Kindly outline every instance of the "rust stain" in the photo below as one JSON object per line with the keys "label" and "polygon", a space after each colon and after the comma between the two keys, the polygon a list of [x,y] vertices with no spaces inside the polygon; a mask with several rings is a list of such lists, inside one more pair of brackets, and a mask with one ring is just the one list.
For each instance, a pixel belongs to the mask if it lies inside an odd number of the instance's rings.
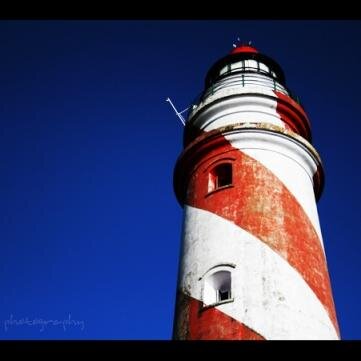
{"label": "rust stain", "polygon": [[326,261],[321,245],[316,232],[304,211],[293,195],[273,173],[256,160],[234,148],[228,143],[221,148],[217,147],[209,152],[208,159],[221,160],[224,155],[231,156],[235,159],[233,163],[233,174],[234,186],[213,194],[208,197],[204,196],[208,180],[208,174],[205,170],[209,162],[203,161],[191,178],[189,184],[189,190],[186,204],[209,211],[231,221],[257,237],[288,261],[302,276],[325,307],[337,331],[338,327]]}
{"label": "rust stain", "polygon": [[199,301],[179,291],[179,296],[183,301],[178,305],[183,309],[178,311],[180,316],[184,317],[183,321],[176,326],[175,339],[192,340],[264,340],[265,338],[253,330],[242,323],[225,314],[216,308],[213,307],[202,310],[202,303]]}

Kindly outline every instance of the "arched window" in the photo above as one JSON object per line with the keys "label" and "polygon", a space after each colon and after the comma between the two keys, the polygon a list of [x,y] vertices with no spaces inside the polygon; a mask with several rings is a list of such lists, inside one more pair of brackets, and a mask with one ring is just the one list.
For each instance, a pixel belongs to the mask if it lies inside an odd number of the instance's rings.
{"label": "arched window", "polygon": [[217,189],[225,187],[232,185],[232,164],[230,163],[223,163],[218,165],[211,170],[209,174],[208,191],[209,192],[211,192]]}
{"label": "arched window", "polygon": [[227,270],[221,270],[213,273],[205,277],[204,281],[203,296],[203,301],[204,305],[211,305],[219,303],[226,301],[232,300],[231,285],[231,272]]}

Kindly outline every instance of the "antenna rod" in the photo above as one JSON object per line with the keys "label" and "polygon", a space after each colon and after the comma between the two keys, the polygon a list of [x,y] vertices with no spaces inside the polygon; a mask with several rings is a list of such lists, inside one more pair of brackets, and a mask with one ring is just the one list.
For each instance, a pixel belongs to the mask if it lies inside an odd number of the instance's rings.
{"label": "antenna rod", "polygon": [[170,98],[169,97],[165,100],[168,102],[169,102],[176,114],[179,118],[181,121],[184,127],[185,125],[185,120],[183,116],[180,114],[182,113],[186,110],[188,109],[188,108],[182,111],[183,112],[178,112],[176,108],[173,104]]}

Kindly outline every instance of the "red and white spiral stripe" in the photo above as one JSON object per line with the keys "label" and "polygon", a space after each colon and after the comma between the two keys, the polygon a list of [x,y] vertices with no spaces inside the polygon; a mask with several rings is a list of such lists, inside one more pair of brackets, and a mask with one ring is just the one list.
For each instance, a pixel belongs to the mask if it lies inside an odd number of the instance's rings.
{"label": "red and white spiral stripe", "polygon": [[[339,339],[339,332],[315,200],[314,182],[320,171],[317,160],[310,150],[312,146],[292,132],[295,116],[284,110],[277,112],[280,125],[274,122],[256,123],[234,126],[236,115],[215,118],[213,123],[211,110],[208,110],[207,125],[203,129],[204,133],[186,148],[178,163],[175,176],[179,194],[183,193],[184,213],[183,241],[178,290],[174,337],[180,339]],[[222,264],[235,264],[232,274],[232,291],[233,301],[211,307],[204,307],[202,296],[202,275],[215,266]],[[209,168],[225,160],[232,162],[232,186],[208,194],[208,182]],[[244,115],[249,118],[249,112]]]}

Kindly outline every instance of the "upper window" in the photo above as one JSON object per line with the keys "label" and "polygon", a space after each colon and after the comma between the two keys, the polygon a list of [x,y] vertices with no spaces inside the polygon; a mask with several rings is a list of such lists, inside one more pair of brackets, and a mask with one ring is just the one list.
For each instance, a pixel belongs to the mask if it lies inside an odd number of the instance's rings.
{"label": "upper window", "polygon": [[244,63],[241,59],[241,61],[234,63],[231,64],[231,69],[234,70],[244,70]]}
{"label": "upper window", "polygon": [[228,68],[228,66],[223,67],[220,71],[220,75],[225,74],[227,72]]}
{"label": "upper window", "polygon": [[209,175],[208,192],[211,192],[217,189],[232,185],[232,164],[230,163],[222,163],[213,168],[210,172]]}
{"label": "upper window", "polygon": [[258,65],[257,61],[250,59],[248,59],[244,61],[245,63],[245,70],[250,70],[257,71],[258,67]]}
{"label": "upper window", "polygon": [[268,66],[264,65],[266,64],[260,63],[259,62],[259,67],[261,71],[268,73],[269,73],[269,70]]}

